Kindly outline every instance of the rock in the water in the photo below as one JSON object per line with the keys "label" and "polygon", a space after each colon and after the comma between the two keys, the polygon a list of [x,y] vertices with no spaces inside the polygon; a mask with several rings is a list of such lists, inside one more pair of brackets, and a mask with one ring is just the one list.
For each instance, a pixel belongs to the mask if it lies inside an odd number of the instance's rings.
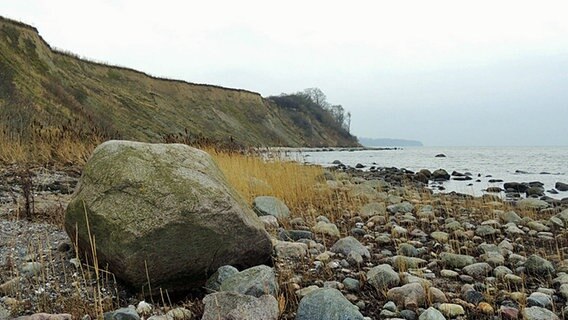
{"label": "rock in the water", "polygon": [[276,296],[278,289],[278,285],[276,281],[274,270],[268,266],[260,265],[242,271],[229,277],[223,281],[220,287],[220,291],[227,291],[250,295],[257,297],[259,297],[265,294],[269,294]]}
{"label": "rock in the water", "polygon": [[288,218],[290,215],[290,211],[286,204],[279,199],[275,197],[271,196],[259,196],[254,199],[253,204],[253,208],[259,216],[271,215],[279,219],[284,218]]}
{"label": "rock in the water", "polygon": [[432,177],[431,175],[432,180],[437,181],[446,181],[450,179],[450,175],[446,170],[442,169],[439,169],[432,172]]}
{"label": "rock in the water", "polygon": [[555,187],[558,191],[568,191],[568,184],[566,183],[560,182],[556,182]]}
{"label": "rock in the water", "polygon": [[264,295],[258,298],[248,295],[231,292],[220,292],[207,295],[203,300],[204,306],[204,312],[202,320],[207,320],[230,319],[237,320],[260,319],[274,320],[278,319],[279,309],[277,300],[271,295]]}
{"label": "rock in the water", "polygon": [[541,276],[553,275],[555,271],[554,267],[551,262],[537,255],[533,254],[525,261],[524,265],[526,274]]}
{"label": "rock in the water", "polygon": [[355,238],[350,236],[340,239],[332,246],[331,251],[335,253],[340,253],[347,257],[351,252],[355,252],[366,258],[370,258],[370,253],[368,249],[364,246]]}
{"label": "rock in the water", "polygon": [[524,320],[559,320],[559,317],[549,310],[541,307],[533,306],[534,307],[524,308],[521,312],[521,314]]}
{"label": "rock in the water", "polygon": [[358,308],[346,299],[341,292],[336,289],[330,288],[324,288],[313,291],[300,300],[295,320],[362,320],[364,319],[363,315],[359,312]]}
{"label": "rock in the water", "polygon": [[444,154],[438,154],[434,157],[443,158],[441,157],[446,157],[446,155]]}
{"label": "rock in the water", "polygon": [[398,285],[400,283],[400,279],[399,275],[390,265],[386,264],[382,264],[371,269],[367,273],[367,279],[370,284],[377,289],[380,290],[391,288]]}
{"label": "rock in the water", "polygon": [[212,158],[205,152],[180,144],[153,144],[123,141],[109,141],[98,146],[84,168],[80,183],[67,208],[64,227],[74,243],[76,235],[80,250],[87,254],[92,253],[89,232],[96,241],[98,262],[134,288],[139,290],[146,285],[149,277],[153,289],[163,288],[171,291],[181,291],[204,284],[207,272],[224,265],[254,266],[265,262],[270,258],[272,247],[270,239],[258,217],[229,185]]}

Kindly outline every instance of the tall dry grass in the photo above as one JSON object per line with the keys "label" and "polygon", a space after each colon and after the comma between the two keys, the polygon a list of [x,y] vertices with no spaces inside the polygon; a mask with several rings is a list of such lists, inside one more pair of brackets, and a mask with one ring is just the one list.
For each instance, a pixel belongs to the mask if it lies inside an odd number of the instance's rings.
{"label": "tall dry grass", "polygon": [[7,164],[37,164],[41,165],[48,164],[80,165],[84,164],[96,146],[105,140],[101,137],[93,133],[87,137],[81,137],[72,131],[64,128],[36,128],[30,131],[29,136],[23,137],[4,128],[0,127],[0,163]]}
{"label": "tall dry grass", "polygon": [[324,177],[324,170],[321,166],[306,165],[277,156],[269,159],[257,154],[247,154],[210,150],[206,150],[215,160],[226,177],[230,185],[237,190],[250,205],[256,196],[266,195],[274,196],[282,200],[292,210],[292,217],[301,217],[308,221],[313,221],[318,215],[324,215],[334,221],[346,212],[354,209],[360,205],[360,200],[350,196],[346,190],[332,189],[328,186]]}

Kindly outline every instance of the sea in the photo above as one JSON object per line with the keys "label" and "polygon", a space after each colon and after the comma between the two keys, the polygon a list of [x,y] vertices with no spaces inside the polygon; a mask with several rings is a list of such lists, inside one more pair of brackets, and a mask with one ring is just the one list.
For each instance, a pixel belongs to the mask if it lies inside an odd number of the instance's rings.
{"label": "sea", "polygon": [[[504,182],[531,182],[538,181],[543,183],[546,191],[545,195],[553,198],[560,199],[568,197],[568,192],[554,192],[556,182],[568,183],[568,147],[561,147],[413,147],[391,148],[384,150],[361,150],[345,149],[329,151],[320,151],[323,149],[305,149],[293,155],[298,161],[325,166],[333,166],[333,162],[337,160],[346,165],[354,167],[358,164],[363,164],[366,170],[373,166],[378,167],[390,167],[403,168],[416,172],[422,169],[433,171],[441,168],[446,170],[450,174],[454,171],[471,174],[473,180],[465,181],[458,181],[452,180],[443,183],[443,192],[456,192],[479,196],[483,195],[488,187],[503,187]],[[434,191],[439,191],[438,186],[430,185]],[[490,180],[502,180],[503,182],[490,182]],[[435,157],[440,154],[446,157]]]}

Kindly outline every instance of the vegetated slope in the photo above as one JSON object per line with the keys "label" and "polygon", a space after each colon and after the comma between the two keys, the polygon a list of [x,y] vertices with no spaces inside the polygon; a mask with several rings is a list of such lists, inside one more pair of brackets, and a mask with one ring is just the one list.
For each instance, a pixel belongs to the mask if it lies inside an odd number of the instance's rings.
{"label": "vegetated slope", "polygon": [[[312,116],[312,113],[285,109],[253,92],[158,78],[131,69],[111,66],[81,59],[71,54],[54,51],[39,35],[37,29],[24,24],[0,17],[0,128],[23,140],[30,135],[30,130],[55,131],[72,130],[79,135],[97,134],[107,138],[118,138],[157,142],[162,140],[165,135],[185,132],[213,139],[226,139],[230,137],[239,142],[253,146],[346,146],[357,145],[356,138],[324,123]],[[308,130],[298,125],[297,117],[303,117],[302,126],[310,125]]]}

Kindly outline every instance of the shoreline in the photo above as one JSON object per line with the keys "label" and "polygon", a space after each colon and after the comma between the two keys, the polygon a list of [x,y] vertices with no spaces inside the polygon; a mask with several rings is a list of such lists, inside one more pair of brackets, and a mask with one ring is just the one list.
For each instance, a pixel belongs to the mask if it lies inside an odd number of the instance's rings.
{"label": "shoreline", "polygon": [[[445,295],[445,301],[433,302],[430,306],[439,310],[449,307],[459,311],[453,319],[499,315],[514,309],[520,314],[530,307],[543,287],[550,291],[551,303],[539,308],[556,310],[556,315],[563,316],[565,298],[552,282],[541,282],[539,273],[527,273],[526,261],[535,254],[554,265],[555,270],[549,274],[550,280],[562,276],[562,272],[568,272],[568,261],[562,258],[568,251],[568,235],[565,227],[568,223],[568,203],[544,208],[513,205],[493,196],[470,197],[458,194],[433,194],[411,178],[416,174],[403,169],[391,169],[374,172],[357,170],[327,171],[325,183],[334,192],[357,199],[355,211],[332,217],[326,212],[319,212],[328,218],[304,218],[300,224],[287,222],[286,231],[292,234],[298,230],[310,231],[312,240],[283,238],[276,228],[271,231],[279,246],[307,245],[307,255],[286,251],[275,251],[275,271],[280,275],[291,273],[290,278],[279,284],[282,290],[300,299],[306,294],[302,290],[315,287],[335,287],[369,319],[377,319],[388,314],[401,317],[401,313],[424,313],[427,306],[415,308],[391,292],[408,289],[416,283],[428,283],[428,287],[440,289]],[[9,269],[3,260],[0,274],[0,310],[19,310],[15,315],[29,315],[42,310],[34,308],[42,301],[36,290],[51,290],[33,278],[19,278],[30,287],[19,292],[19,299],[11,297],[1,290],[13,279],[14,271],[30,263],[41,262],[43,266],[56,271],[43,276],[48,283],[67,286],[72,293],[77,290],[60,275],[75,273],[72,261],[74,254],[65,232],[39,217],[36,223],[13,219],[22,196],[16,175],[3,168],[2,176],[5,188],[0,189],[1,248],[15,247],[17,253]],[[71,175],[65,170],[40,169],[34,173],[35,203],[37,211],[63,210],[78,179],[77,175]],[[333,244],[348,236],[354,237],[371,253],[355,265],[346,254],[332,252]],[[112,308],[125,307],[129,304],[137,305],[142,302],[119,285],[108,283],[108,299],[120,302]],[[379,290],[371,279],[371,270],[385,265],[399,276],[396,285],[386,284]],[[339,229],[338,234],[315,231],[318,223],[326,220]],[[184,305],[180,300],[167,308],[155,306],[152,314],[159,316]],[[202,309],[201,300],[192,300],[195,316]],[[452,259],[466,259],[448,253],[466,255],[469,262],[464,266]],[[30,232],[39,236],[49,234],[49,240],[27,237]],[[287,311],[280,318],[294,320],[295,314]],[[83,304],[95,304],[87,295],[83,295]],[[357,289],[350,287],[351,280],[360,281]],[[555,217],[566,211],[566,221]],[[87,282],[86,292],[96,282]],[[69,298],[60,293],[57,301]],[[395,302],[395,309],[387,305],[389,301]],[[488,293],[491,299],[480,298]],[[14,195],[19,203],[13,204]]]}

